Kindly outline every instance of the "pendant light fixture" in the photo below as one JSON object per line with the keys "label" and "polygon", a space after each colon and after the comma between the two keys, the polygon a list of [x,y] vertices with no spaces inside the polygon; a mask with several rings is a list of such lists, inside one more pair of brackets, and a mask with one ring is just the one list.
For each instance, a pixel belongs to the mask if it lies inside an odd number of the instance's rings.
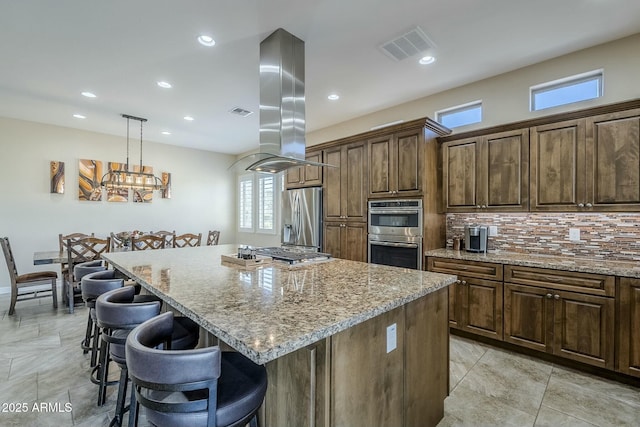
{"label": "pendant light fixture", "polygon": [[[102,177],[101,186],[109,190],[121,190],[125,189],[144,190],[152,191],[153,190],[160,190],[164,189],[161,179],[154,175],[143,171],[142,154],[142,140],[143,124],[147,119],[125,114],[121,114],[122,117],[127,119],[127,156],[125,170],[111,170]],[[140,122],[140,157],[139,172],[134,172],[129,171],[129,134],[130,120],[135,120]]]}

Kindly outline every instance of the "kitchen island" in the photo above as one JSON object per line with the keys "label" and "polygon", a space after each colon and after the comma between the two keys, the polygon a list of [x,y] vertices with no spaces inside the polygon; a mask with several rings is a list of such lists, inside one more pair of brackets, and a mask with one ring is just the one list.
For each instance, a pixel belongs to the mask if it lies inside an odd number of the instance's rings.
{"label": "kitchen island", "polygon": [[448,317],[447,286],[455,281],[455,276],[335,259],[329,261],[292,266],[278,262],[248,269],[221,261],[221,256],[235,253],[237,245],[214,246],[105,254],[104,258],[116,268],[165,301],[166,305],[194,320],[206,331],[257,363],[267,365],[269,384],[262,417],[264,426],[322,426],[395,425],[418,426],[435,425],[443,416],[443,401],[448,393]]}

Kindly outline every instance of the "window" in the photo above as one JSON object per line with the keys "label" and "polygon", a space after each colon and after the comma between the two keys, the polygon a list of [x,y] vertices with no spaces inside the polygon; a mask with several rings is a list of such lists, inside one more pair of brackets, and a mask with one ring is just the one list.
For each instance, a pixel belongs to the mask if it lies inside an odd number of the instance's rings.
{"label": "window", "polygon": [[597,98],[602,96],[603,77],[603,70],[597,70],[591,72],[580,74],[530,87],[530,107],[531,111],[536,111],[544,109]]}
{"label": "window", "polygon": [[436,120],[443,125],[451,129],[457,127],[482,122],[482,101],[475,101],[470,103],[457,106],[438,111],[436,113]]}
{"label": "window", "polygon": [[276,233],[276,209],[275,211],[277,189],[281,180],[276,179],[279,175],[258,173],[252,173],[239,176],[238,213],[238,223],[239,231],[244,232]]}

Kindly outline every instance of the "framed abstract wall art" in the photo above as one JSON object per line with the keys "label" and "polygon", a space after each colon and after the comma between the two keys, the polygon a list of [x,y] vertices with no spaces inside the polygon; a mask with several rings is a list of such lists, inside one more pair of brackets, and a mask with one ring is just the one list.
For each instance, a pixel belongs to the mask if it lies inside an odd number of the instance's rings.
{"label": "framed abstract wall art", "polygon": [[78,196],[80,201],[102,201],[102,196],[101,179],[103,175],[101,161],[85,159],[79,159],[79,175]]}
{"label": "framed abstract wall art", "polygon": [[50,161],[50,193],[60,194],[64,194],[65,178],[65,166],[64,162],[58,161]]}

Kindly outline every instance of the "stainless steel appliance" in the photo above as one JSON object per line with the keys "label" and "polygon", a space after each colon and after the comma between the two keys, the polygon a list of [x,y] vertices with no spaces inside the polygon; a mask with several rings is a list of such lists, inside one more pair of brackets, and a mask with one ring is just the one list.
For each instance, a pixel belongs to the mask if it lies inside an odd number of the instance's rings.
{"label": "stainless steel appliance", "polygon": [[422,270],[422,246],[423,212],[422,200],[410,199],[403,200],[383,200],[369,201],[368,212],[369,227],[368,232],[368,260],[371,263],[381,264]]}
{"label": "stainless steel appliance", "polygon": [[486,253],[487,249],[488,235],[488,227],[484,226],[470,225],[465,225],[465,245],[466,251],[471,252],[482,252]]}
{"label": "stainless steel appliance", "polygon": [[322,248],[322,189],[319,187],[312,187],[306,188],[283,191],[282,198],[282,217],[281,244],[284,246],[299,246],[318,251]]}
{"label": "stainless steel appliance", "polygon": [[261,255],[268,256],[276,260],[292,264],[306,263],[330,260],[332,258],[330,254],[314,251],[301,250],[296,247],[265,247],[255,249],[255,253]]}

